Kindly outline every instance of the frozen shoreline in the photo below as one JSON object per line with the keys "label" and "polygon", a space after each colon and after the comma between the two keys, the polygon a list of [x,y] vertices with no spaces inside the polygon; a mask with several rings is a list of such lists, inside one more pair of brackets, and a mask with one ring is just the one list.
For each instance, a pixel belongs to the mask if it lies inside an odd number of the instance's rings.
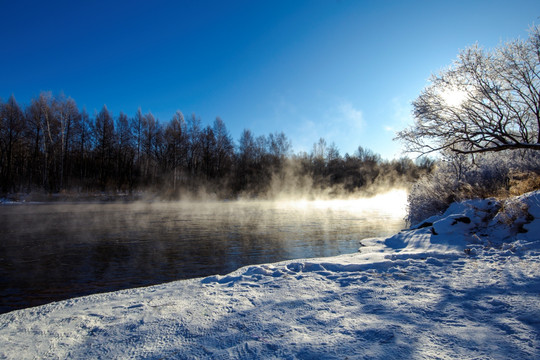
{"label": "frozen shoreline", "polygon": [[259,358],[359,358],[449,358],[531,359],[540,357],[540,190],[500,204],[493,200],[476,200],[453,205],[442,215],[428,219],[411,230],[403,231],[389,238],[363,240],[360,253],[320,259],[298,260],[244,267],[226,276],[214,276],[73,299],[0,315],[0,358],[188,358],[254,359]]}

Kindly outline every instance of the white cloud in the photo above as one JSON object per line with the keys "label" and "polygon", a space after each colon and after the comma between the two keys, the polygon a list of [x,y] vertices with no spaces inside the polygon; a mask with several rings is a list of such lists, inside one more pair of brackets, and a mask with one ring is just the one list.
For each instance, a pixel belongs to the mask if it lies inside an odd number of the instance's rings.
{"label": "white cloud", "polygon": [[412,112],[410,101],[406,101],[402,98],[398,96],[391,99],[391,103],[389,107],[389,111],[387,115],[387,122],[381,126],[385,132],[390,132],[394,134],[406,127],[413,122]]}
{"label": "white cloud", "polygon": [[348,125],[354,127],[358,129],[364,127],[364,121],[363,114],[361,110],[357,109],[349,102],[341,102],[337,108],[338,112],[338,116],[342,120],[337,122],[343,122]]}
{"label": "white cloud", "polygon": [[407,125],[412,124],[413,120],[412,113],[412,106],[410,100],[405,101],[400,97],[395,97],[392,99],[393,117],[392,122],[400,126],[400,127],[404,127]]}
{"label": "white cloud", "polygon": [[297,103],[291,97],[277,96],[272,105],[273,117],[267,125],[268,127],[277,126],[291,138],[295,151],[303,151],[310,152],[319,138],[324,138],[328,144],[335,143],[343,156],[347,152],[352,153],[362,142],[362,135],[366,132],[368,127],[364,118],[364,113],[353,102],[327,94],[323,95],[317,95],[307,107],[305,103]]}

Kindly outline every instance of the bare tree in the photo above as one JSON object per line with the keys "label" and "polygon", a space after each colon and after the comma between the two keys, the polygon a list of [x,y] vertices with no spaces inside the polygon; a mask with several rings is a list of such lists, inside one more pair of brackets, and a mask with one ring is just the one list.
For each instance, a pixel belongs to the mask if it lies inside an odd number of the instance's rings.
{"label": "bare tree", "polygon": [[270,133],[268,137],[268,145],[270,154],[276,159],[282,162],[286,157],[290,155],[292,146],[291,142],[283,132]]}
{"label": "bare tree", "polygon": [[144,116],[143,115],[140,107],[139,107],[135,116],[132,120],[131,126],[133,130],[132,130],[134,138],[136,151],[136,162],[140,167],[141,152],[143,133],[143,120]]}
{"label": "bare tree", "polygon": [[41,93],[39,99],[32,99],[30,106],[26,108],[27,130],[26,136],[30,147],[31,155],[27,173],[27,188],[29,192],[36,181],[37,185],[44,185],[36,179],[43,179],[42,174],[44,167],[40,165],[40,160],[44,152],[42,147],[43,143],[43,115],[41,102],[45,100],[43,93]]}
{"label": "bare tree", "polygon": [[340,159],[340,155],[339,150],[337,146],[333,141],[327,149],[326,154],[326,159],[328,163],[331,163],[336,161]]}
{"label": "bare tree", "polygon": [[143,176],[148,178],[152,183],[157,175],[158,165],[161,160],[163,148],[162,129],[158,120],[150,112],[143,116],[142,147],[144,159]]}
{"label": "bare tree", "polygon": [[201,118],[197,117],[195,113],[192,113],[187,122],[188,138],[188,143],[189,145],[188,150],[187,161],[188,169],[192,175],[197,174],[199,170],[201,161],[201,136],[202,132],[201,127]]}
{"label": "bare tree", "polygon": [[7,102],[3,104],[0,101],[0,171],[2,186],[3,190],[7,192],[15,185],[13,179],[13,168],[15,163],[14,159],[15,149],[19,141],[24,129],[25,121],[23,112],[17,103],[14,96],[12,94]]}
{"label": "bare tree", "polygon": [[405,142],[409,151],[425,154],[436,151],[449,150],[456,153],[469,154],[516,149],[540,149],[540,27],[532,27],[528,40],[514,40],[491,51],[486,51],[477,46],[470,47],[461,52],[452,66],[431,78],[431,83],[413,103],[414,125],[398,133],[397,138]]}
{"label": "bare tree", "polygon": [[80,112],[80,121],[76,123],[74,134],[75,140],[75,151],[76,171],[78,178],[79,185],[83,185],[88,176],[90,154],[92,147],[92,121],[85,108]]}
{"label": "bare tree", "polygon": [[216,137],[216,150],[217,172],[218,176],[223,177],[229,172],[232,166],[232,161],[234,150],[234,142],[229,133],[223,120],[219,117],[217,117],[214,122],[213,126],[213,130]]}
{"label": "bare tree", "polygon": [[101,111],[96,114],[95,120],[93,126],[93,132],[95,139],[95,148],[99,169],[99,180],[102,190],[105,190],[107,183],[112,172],[113,151],[115,143],[115,133],[113,117],[105,105],[104,105]]}
{"label": "bare tree", "polygon": [[116,120],[116,177],[118,189],[128,184],[130,192],[132,190],[133,182],[133,175],[132,170],[134,161],[135,153],[132,130],[130,126],[130,121],[125,113],[121,112]]}
{"label": "bare tree", "polygon": [[176,191],[178,178],[185,166],[185,163],[187,151],[187,126],[182,112],[177,110],[170,122],[166,126],[164,134],[164,138],[166,145],[166,150],[168,162],[168,170],[172,169],[173,183],[173,190]]}
{"label": "bare tree", "polygon": [[211,126],[206,126],[202,131],[200,136],[201,156],[201,162],[203,174],[207,180],[211,179],[216,174],[217,153],[216,142],[216,138],[213,130]]}
{"label": "bare tree", "polygon": [[252,132],[248,129],[244,129],[239,140],[237,156],[236,173],[236,190],[243,190],[250,184],[250,180],[254,178],[256,158],[256,142]]}
{"label": "bare tree", "polygon": [[58,184],[59,188],[63,188],[67,183],[70,167],[70,162],[69,164],[72,143],[73,129],[80,118],[80,115],[75,101],[71,98],[67,98],[62,94],[53,99],[52,108],[53,114],[58,124],[59,140],[59,151],[57,152],[59,167]]}

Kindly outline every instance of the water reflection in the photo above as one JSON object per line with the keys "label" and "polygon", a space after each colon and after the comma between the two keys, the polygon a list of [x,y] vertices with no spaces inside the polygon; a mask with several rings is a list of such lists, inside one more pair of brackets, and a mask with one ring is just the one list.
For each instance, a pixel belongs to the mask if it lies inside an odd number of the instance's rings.
{"label": "water reflection", "polygon": [[54,204],[1,206],[2,232],[0,236],[0,313],[57,300],[99,292],[110,291],[214,274],[225,274],[245,265],[272,262],[288,259],[330,256],[357,251],[360,238],[390,235],[403,227],[403,211],[399,214],[381,208],[367,211],[345,204],[338,205],[280,202],[221,202],[217,203],[86,204]]}

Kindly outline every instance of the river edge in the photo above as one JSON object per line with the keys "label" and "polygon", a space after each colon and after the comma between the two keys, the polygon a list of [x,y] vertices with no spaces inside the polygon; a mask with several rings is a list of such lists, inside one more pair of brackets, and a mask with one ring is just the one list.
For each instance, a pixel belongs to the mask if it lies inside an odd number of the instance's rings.
{"label": "river edge", "polygon": [[298,260],[244,267],[228,275],[179,281],[145,288],[93,295],[0,315],[0,358],[81,358],[96,357],[119,358],[230,358],[234,359],[283,358],[441,358],[533,359],[540,355],[540,304],[538,290],[540,286],[540,192],[533,192],[502,204],[492,200],[471,201],[453,205],[446,213],[388,238],[364,240],[361,253],[329,258]]}

